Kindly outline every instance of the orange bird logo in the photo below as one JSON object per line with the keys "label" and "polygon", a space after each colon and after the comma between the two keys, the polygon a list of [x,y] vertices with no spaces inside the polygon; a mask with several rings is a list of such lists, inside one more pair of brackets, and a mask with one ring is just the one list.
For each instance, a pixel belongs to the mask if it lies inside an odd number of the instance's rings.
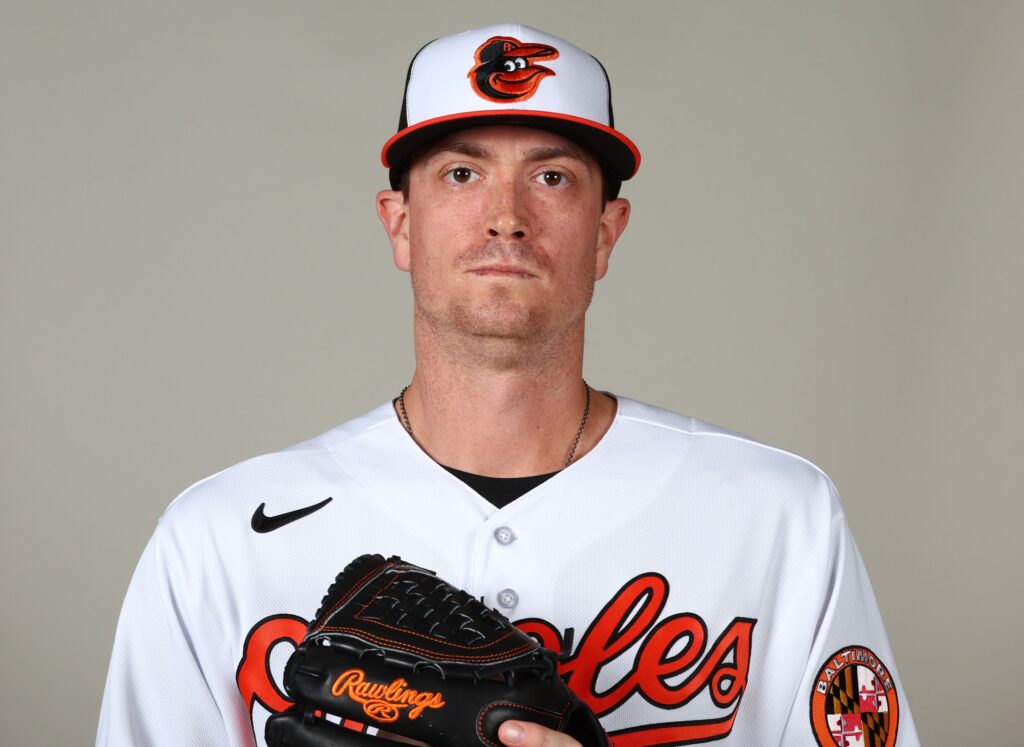
{"label": "orange bird logo", "polygon": [[475,92],[488,101],[503,103],[526,100],[535,93],[540,83],[545,77],[555,75],[554,71],[535,63],[558,58],[559,54],[555,48],[544,44],[525,44],[512,37],[495,36],[484,42],[475,52],[476,65],[468,74]]}

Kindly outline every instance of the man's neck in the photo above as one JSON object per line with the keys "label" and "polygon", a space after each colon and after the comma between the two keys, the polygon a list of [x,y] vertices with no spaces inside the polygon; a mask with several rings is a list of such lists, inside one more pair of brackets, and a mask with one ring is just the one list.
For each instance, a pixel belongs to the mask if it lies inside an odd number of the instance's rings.
{"label": "man's neck", "polygon": [[[565,467],[586,409],[587,390],[582,379],[582,339],[578,346],[570,345],[562,357],[516,366],[487,367],[475,361],[470,365],[452,356],[432,354],[417,344],[417,369],[403,400],[415,441],[437,462],[463,471],[495,477],[518,477],[555,472]],[[573,458],[578,460],[597,444],[614,419],[616,404],[612,398],[593,390],[586,424]]]}

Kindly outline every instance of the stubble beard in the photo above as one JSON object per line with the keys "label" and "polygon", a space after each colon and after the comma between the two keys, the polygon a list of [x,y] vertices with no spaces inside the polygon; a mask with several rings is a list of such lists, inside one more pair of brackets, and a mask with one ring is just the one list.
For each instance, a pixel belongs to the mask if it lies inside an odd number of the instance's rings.
{"label": "stubble beard", "polygon": [[575,309],[563,309],[532,306],[517,298],[513,288],[500,283],[492,284],[484,297],[455,297],[445,300],[431,298],[429,291],[417,287],[415,272],[412,277],[416,323],[446,355],[498,370],[547,365],[563,357],[574,342],[582,337],[585,314],[593,295],[594,279],[576,278],[578,303]]}

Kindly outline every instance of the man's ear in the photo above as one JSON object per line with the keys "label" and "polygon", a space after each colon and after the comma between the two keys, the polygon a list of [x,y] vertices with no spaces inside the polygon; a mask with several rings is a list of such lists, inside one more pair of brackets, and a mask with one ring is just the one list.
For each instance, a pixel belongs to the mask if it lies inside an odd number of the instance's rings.
{"label": "man's ear", "polygon": [[611,252],[628,223],[631,207],[629,202],[624,198],[617,198],[606,203],[601,218],[598,235],[595,272],[595,280],[601,280],[607,272]]}
{"label": "man's ear", "polygon": [[378,215],[387,233],[392,246],[394,263],[398,269],[409,272],[410,266],[409,233],[408,208],[401,191],[393,190],[385,190],[378,193],[376,201]]}

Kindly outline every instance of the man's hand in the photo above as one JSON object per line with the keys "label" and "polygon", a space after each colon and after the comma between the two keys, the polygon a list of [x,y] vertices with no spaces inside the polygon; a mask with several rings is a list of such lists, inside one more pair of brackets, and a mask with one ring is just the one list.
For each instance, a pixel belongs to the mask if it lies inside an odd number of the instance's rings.
{"label": "man's hand", "polygon": [[537,724],[518,721],[506,721],[500,726],[498,734],[503,744],[509,747],[582,747],[580,743],[563,733],[548,729]]}
{"label": "man's hand", "polygon": [[[582,747],[577,741],[562,733],[554,731],[533,723],[514,721],[505,721],[499,729],[499,736],[503,744],[509,747]],[[387,740],[425,747],[430,747],[423,743],[392,734],[383,730],[379,730],[377,735]]]}

